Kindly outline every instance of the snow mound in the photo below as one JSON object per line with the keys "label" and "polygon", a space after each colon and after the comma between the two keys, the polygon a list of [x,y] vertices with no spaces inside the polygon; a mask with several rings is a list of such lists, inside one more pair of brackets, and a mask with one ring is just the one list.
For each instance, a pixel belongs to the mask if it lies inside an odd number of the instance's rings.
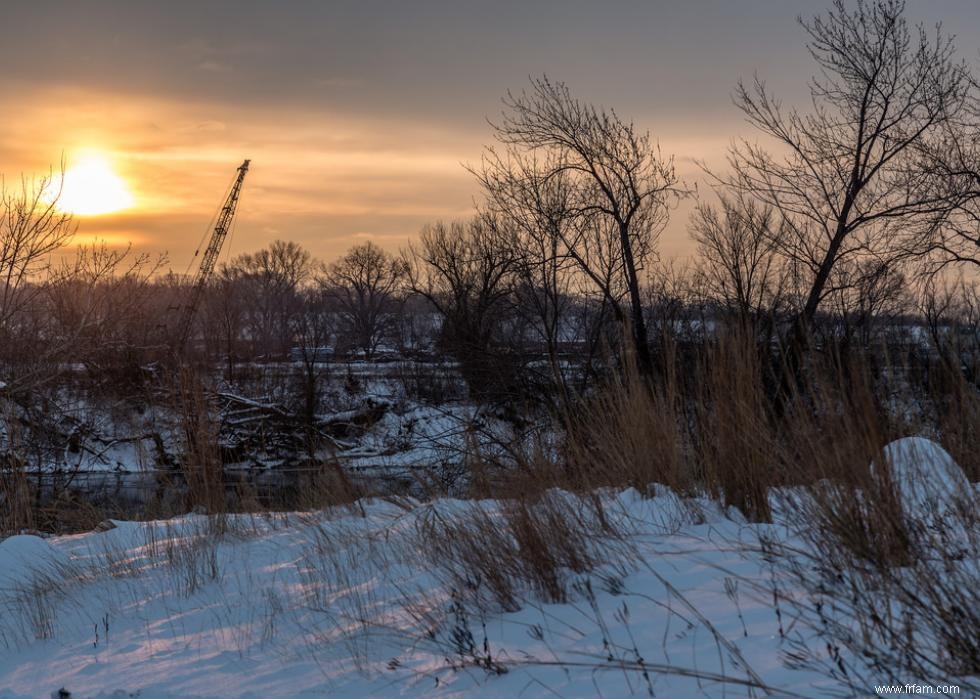
{"label": "snow mound", "polygon": [[884,448],[884,460],[889,465],[891,476],[902,502],[906,515],[913,517],[947,513],[955,502],[971,492],[971,486],[963,471],[943,447],[929,439],[921,437],[908,437],[893,441]]}
{"label": "snow mound", "polygon": [[[887,464],[909,532],[919,544],[929,548],[943,541],[946,545],[956,544],[968,548],[971,537],[970,517],[963,514],[974,512],[976,507],[974,491],[964,472],[947,451],[934,441],[921,437],[907,437],[892,442],[883,449],[883,460]],[[872,464],[872,475],[879,476],[876,464]]]}
{"label": "snow mound", "polygon": [[31,535],[16,535],[0,541],[0,594],[6,588],[11,588],[29,581],[38,574],[53,573],[70,564],[70,557],[64,552],[56,548],[43,538]]}

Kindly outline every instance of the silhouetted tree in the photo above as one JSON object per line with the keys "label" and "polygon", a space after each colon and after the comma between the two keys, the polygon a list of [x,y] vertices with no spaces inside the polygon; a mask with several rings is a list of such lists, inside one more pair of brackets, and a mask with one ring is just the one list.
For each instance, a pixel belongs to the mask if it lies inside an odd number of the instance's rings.
{"label": "silhouetted tree", "polygon": [[802,293],[791,337],[793,364],[798,365],[816,315],[838,282],[855,283],[858,276],[834,274],[844,266],[872,259],[889,266],[921,245],[960,195],[938,171],[932,153],[965,114],[970,81],[966,67],[955,59],[953,43],[939,28],[931,34],[921,27],[909,27],[901,0],[860,1],[853,11],[837,0],[829,13],[800,22],[809,36],[808,48],[820,71],[810,84],[812,108],[805,112],[783,107],[758,77],[752,86],[739,83],[734,100],[752,125],[775,142],[776,154],[747,140],[733,148],[729,158],[732,174],[721,178],[730,188],[775,210],[779,217],[778,251],[801,273]]}
{"label": "silhouetted tree", "polygon": [[[490,210],[516,224],[542,242],[543,260],[564,258],[574,261],[586,277],[601,291],[618,317],[628,322],[640,369],[649,376],[652,364],[641,293],[641,274],[651,257],[656,238],[666,224],[671,203],[681,194],[671,158],[664,158],[647,133],[641,132],[610,110],[594,107],[573,97],[566,85],[546,78],[532,79],[530,89],[517,95],[508,92],[501,121],[493,125],[495,137],[503,149],[487,148],[478,177],[488,194]],[[622,307],[620,288],[628,303],[628,312]],[[561,269],[551,262],[552,273]]]}
{"label": "silhouetted tree", "polygon": [[[38,359],[36,353],[44,348],[37,347],[38,333],[36,307],[43,289],[39,282],[42,274],[50,268],[50,255],[68,242],[74,234],[76,227],[71,215],[57,208],[63,176],[50,175],[39,179],[22,178],[20,188],[8,188],[5,181],[0,181],[0,355],[0,359],[11,361],[22,359],[32,361]],[[28,378],[21,370],[19,378],[22,382]]]}
{"label": "silhouetted tree", "polygon": [[259,252],[237,256],[228,266],[231,274],[237,275],[246,311],[246,320],[251,337],[258,352],[280,356],[286,356],[292,342],[292,318],[299,312],[301,304],[300,292],[303,286],[312,281],[316,264],[311,254],[297,243],[278,240]]}
{"label": "silhouetted tree", "polygon": [[335,302],[346,329],[353,336],[356,345],[370,358],[387,335],[391,333],[400,301],[399,294],[407,273],[406,262],[387,253],[373,243],[368,242],[351,248],[343,257],[330,265],[320,282]]}
{"label": "silhouetted tree", "polygon": [[689,227],[691,236],[697,245],[696,282],[701,293],[735,317],[744,326],[773,318],[780,312],[786,289],[786,271],[784,261],[776,250],[783,235],[784,222],[774,208],[737,196],[733,197],[721,196],[717,207],[700,204],[693,213]]}
{"label": "silhouetted tree", "polygon": [[326,290],[314,286],[303,293],[301,308],[292,318],[293,333],[297,341],[297,352],[293,356],[299,364],[298,384],[300,403],[298,412],[302,422],[308,458],[314,459],[321,442],[321,435],[317,426],[317,415],[320,408],[322,385],[328,374],[329,368],[322,353],[324,348],[330,344],[337,332],[336,317],[329,310]]}
{"label": "silhouetted tree", "polygon": [[436,223],[426,227],[415,244],[410,245],[406,255],[410,288],[429,302],[442,318],[441,345],[459,359],[464,378],[475,396],[498,397],[509,394],[517,377],[501,339],[512,302],[514,258],[514,249],[509,232],[492,219],[478,217],[466,222]]}

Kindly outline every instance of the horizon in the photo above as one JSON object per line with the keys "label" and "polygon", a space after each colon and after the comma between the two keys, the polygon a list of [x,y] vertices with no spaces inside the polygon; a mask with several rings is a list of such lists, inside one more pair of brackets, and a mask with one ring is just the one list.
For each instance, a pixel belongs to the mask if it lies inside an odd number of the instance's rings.
{"label": "horizon", "polygon": [[[698,162],[722,168],[731,141],[752,134],[729,97],[738,80],[758,73],[789,105],[803,102],[813,69],[796,16],[819,10],[808,3],[755,0],[734,6],[712,0],[681,7],[666,3],[618,2],[613,13],[582,3],[503,4],[492,9],[421,2],[409,15],[394,13],[392,4],[290,3],[286,11],[256,3],[213,3],[202,9],[180,4],[157,8],[109,2],[70,6],[48,1],[11,9],[0,50],[4,62],[19,68],[0,78],[9,127],[0,143],[0,171],[8,182],[65,168],[78,229],[74,245],[95,242],[166,256],[174,272],[187,266],[241,160],[252,159],[232,238],[221,260],[265,247],[275,239],[294,240],[320,259],[331,260],[365,239],[396,253],[428,222],[471,216],[480,189],[464,166],[478,163],[506,90],[522,91],[530,76],[544,74],[567,83],[578,99],[615,110],[649,132],[676,161],[679,178],[708,199],[711,193]],[[959,0],[934,9],[926,2],[909,2],[910,18],[929,22],[931,9],[956,34],[960,57],[976,64],[980,9]],[[688,201],[674,211],[658,247],[665,258],[684,258],[692,250],[687,234]],[[44,31],[26,31],[44,21]]]}

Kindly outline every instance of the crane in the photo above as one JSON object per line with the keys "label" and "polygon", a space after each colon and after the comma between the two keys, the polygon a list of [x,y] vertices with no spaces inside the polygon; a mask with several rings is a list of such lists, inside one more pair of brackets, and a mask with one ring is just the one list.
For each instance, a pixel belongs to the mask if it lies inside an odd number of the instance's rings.
{"label": "crane", "polygon": [[218,215],[187,303],[183,307],[176,335],[176,350],[178,354],[182,352],[189,336],[193,320],[207,284],[214,270],[222,246],[231,226],[240,195],[244,179],[251,161],[246,159],[238,169],[238,173],[222,209]]}

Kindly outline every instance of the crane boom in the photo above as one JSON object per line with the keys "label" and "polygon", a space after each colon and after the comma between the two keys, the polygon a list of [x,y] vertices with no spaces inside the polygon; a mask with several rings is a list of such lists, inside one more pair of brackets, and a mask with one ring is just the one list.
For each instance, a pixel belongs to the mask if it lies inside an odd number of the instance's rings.
{"label": "crane boom", "polygon": [[178,352],[182,351],[190,334],[191,327],[206,286],[215,268],[219,254],[232,222],[240,195],[244,179],[249,167],[250,160],[246,159],[238,169],[238,173],[223,207],[218,215],[187,303],[183,308],[176,337]]}

